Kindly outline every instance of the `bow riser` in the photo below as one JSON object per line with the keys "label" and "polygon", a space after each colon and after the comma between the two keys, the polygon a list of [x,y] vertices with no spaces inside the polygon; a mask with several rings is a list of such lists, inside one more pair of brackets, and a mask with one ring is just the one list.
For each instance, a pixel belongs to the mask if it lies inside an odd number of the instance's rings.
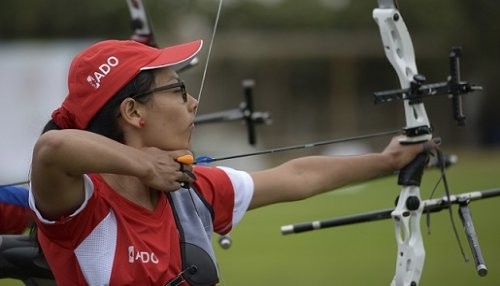
{"label": "bow riser", "polygon": [[[420,191],[419,187],[423,168],[422,164],[416,163],[403,169],[399,184],[403,186],[399,196],[397,206],[391,214],[395,227],[396,239],[398,247],[396,266],[396,273],[391,284],[393,286],[414,286],[418,285],[423,268],[425,257],[425,252],[420,227],[420,221],[423,209],[420,197]],[[385,53],[396,72],[400,82],[401,88],[411,90],[413,85],[417,84],[418,74],[416,66],[413,45],[407,28],[398,10],[393,6],[374,9],[373,16],[379,27]],[[420,100],[404,100],[406,124],[404,130],[407,137],[403,143],[411,143],[424,142],[432,139],[431,128],[424,105]],[[409,95],[405,94],[402,99]]]}
{"label": "bow riser", "polygon": [[420,204],[417,210],[412,211],[408,210],[407,201],[417,198],[420,202],[420,192],[419,187],[404,187],[399,197],[397,206],[391,213],[395,227],[395,231],[398,248],[396,266],[396,273],[390,286],[416,286],[419,280],[421,276],[425,259],[425,250],[421,236],[420,222],[424,204]]}
{"label": "bow riser", "polygon": [[[379,27],[385,53],[387,58],[394,68],[398,76],[402,89],[410,88],[415,79],[418,74],[416,66],[413,45],[406,26],[398,10],[394,8],[379,9],[373,10],[373,17]],[[404,102],[406,125],[405,131],[408,136],[407,142],[423,142],[432,139],[429,120],[423,103],[406,100]]]}

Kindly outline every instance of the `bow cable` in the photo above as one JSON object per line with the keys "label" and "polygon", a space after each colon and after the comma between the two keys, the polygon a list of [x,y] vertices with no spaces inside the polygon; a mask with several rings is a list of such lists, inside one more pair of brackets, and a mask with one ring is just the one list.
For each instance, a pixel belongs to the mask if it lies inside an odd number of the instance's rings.
{"label": "bow cable", "polygon": [[[438,162],[441,173],[441,177],[444,189],[448,202],[449,204],[451,201],[449,188],[446,175],[445,172],[445,165],[442,152],[438,149],[437,150]],[[451,206],[448,210],[451,223],[459,248],[464,259],[468,263],[469,259],[465,253],[460,237],[459,237],[453,214]]]}

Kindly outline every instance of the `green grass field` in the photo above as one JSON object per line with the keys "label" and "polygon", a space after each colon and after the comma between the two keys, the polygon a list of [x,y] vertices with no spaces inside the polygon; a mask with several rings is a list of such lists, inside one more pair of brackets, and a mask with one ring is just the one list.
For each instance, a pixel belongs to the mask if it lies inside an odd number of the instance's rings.
{"label": "green grass field", "polygon": [[[231,233],[233,244],[228,251],[216,246],[224,285],[365,285],[390,285],[395,270],[396,244],[393,223],[389,220],[319,230],[300,234],[282,235],[279,228],[283,225],[319,220],[393,207],[393,203],[399,191],[394,178],[387,178],[347,188],[300,202],[283,204],[249,212],[244,219]],[[487,277],[479,277],[476,273],[470,250],[455,206],[453,213],[462,244],[471,261],[465,263],[454,236],[447,211],[431,214],[431,234],[427,235],[425,218],[422,222],[426,252],[426,261],[420,285],[500,285],[500,221],[495,210],[500,207],[500,197],[472,202],[471,207],[474,222],[489,271]],[[471,152],[465,155],[458,151],[459,163],[448,169],[447,175],[451,192],[459,193],[485,189],[500,188],[500,150],[482,153]],[[422,198],[428,198],[439,176],[439,171],[429,171],[424,174]],[[444,196],[444,189],[440,186],[435,196]]]}
{"label": "green grass field", "polygon": [[[300,202],[282,204],[249,212],[244,219],[231,233],[233,244],[227,251],[215,245],[222,277],[221,285],[235,285],[239,286],[254,285],[390,285],[395,269],[396,245],[392,221],[387,220],[319,230],[300,234],[282,235],[279,228],[283,225],[326,219],[392,207],[399,190],[394,178],[385,178],[368,183],[349,187]],[[500,197],[471,202],[471,208],[475,225],[489,272],[486,277],[478,277],[455,205],[453,213],[462,244],[471,261],[465,263],[454,235],[447,211],[431,214],[431,234],[427,235],[425,217],[422,222],[426,252],[426,260],[420,285],[500,286],[500,221],[495,210],[500,207]],[[500,150],[490,150],[486,152],[455,152],[459,157],[459,163],[448,169],[447,174],[451,193],[459,193],[487,189],[500,188]],[[440,172],[432,170],[425,173],[422,188],[422,198],[427,200]],[[0,286],[23,285],[14,280],[0,280]],[[440,197],[445,194],[441,185],[433,197]]]}

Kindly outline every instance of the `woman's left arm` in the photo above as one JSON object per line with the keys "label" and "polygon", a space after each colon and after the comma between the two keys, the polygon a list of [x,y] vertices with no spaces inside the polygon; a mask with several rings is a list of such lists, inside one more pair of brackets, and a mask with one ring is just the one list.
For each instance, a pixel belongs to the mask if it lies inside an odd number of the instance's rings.
{"label": "woman's left arm", "polygon": [[[418,154],[424,151],[424,144],[401,145],[398,141],[403,137],[394,137],[383,152],[363,155],[349,156],[313,156],[294,159],[274,168],[257,172],[251,174],[254,181],[254,194],[249,208],[252,209],[280,202],[294,201],[303,199],[339,188],[346,185],[371,179],[381,176],[390,174],[400,169],[406,165]],[[430,149],[438,148],[436,143],[432,142],[427,143]]]}

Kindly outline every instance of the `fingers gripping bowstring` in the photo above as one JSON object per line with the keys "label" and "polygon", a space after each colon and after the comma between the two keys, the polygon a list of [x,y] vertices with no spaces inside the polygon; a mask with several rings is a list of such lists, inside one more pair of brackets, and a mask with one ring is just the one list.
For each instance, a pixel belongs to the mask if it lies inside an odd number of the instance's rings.
{"label": "fingers gripping bowstring", "polygon": [[[198,105],[198,107],[200,103],[205,81],[209,63],[214,40],[218,25],[220,17],[222,7],[223,3],[223,0],[219,0],[219,3],[215,20],[212,32],[208,50],[207,57],[203,71],[198,98],[197,96]],[[196,111],[197,112],[198,108]]]}

